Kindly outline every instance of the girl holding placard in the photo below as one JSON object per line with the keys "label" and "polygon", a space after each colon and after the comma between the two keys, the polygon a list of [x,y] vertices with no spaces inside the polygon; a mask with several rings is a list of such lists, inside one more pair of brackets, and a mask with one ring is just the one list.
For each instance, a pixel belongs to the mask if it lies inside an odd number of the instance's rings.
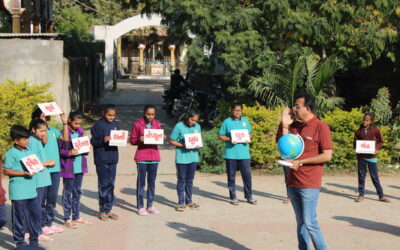
{"label": "girl holding placard", "polygon": [[[79,112],[75,111],[69,114],[68,123],[68,141],[58,139],[61,159],[61,171],[60,175],[63,179],[63,192],[62,196],[64,215],[65,226],[68,228],[77,228],[79,224],[83,225],[90,224],[90,222],[84,219],[80,218],[80,205],[81,189],[84,173],[88,172],[86,154],[79,154],[79,152],[73,145],[72,140],[75,138],[79,138],[83,137],[84,130],[80,128],[80,124],[82,123],[83,117]],[[62,135],[65,131],[61,131]],[[71,211],[72,213],[72,221],[71,218]]]}
{"label": "girl holding placard", "polygon": [[[149,214],[159,214],[160,212],[153,206],[153,202],[155,194],[155,182],[157,174],[158,164],[160,161],[160,153],[157,144],[162,144],[164,138],[161,123],[155,119],[156,109],[154,105],[145,105],[143,113],[143,117],[136,121],[132,128],[131,132],[130,143],[138,146],[135,155],[134,159],[137,164],[137,186],[136,191],[138,214],[142,216]],[[147,174],[148,189],[147,192],[147,207],[144,209],[144,190],[146,179]],[[154,138],[158,138],[160,142],[155,141]]]}
{"label": "girl holding placard", "polygon": [[[50,116],[46,116],[40,108],[37,108],[32,114],[32,120],[40,119],[46,122],[47,128],[46,133],[41,139],[47,159],[56,161],[54,167],[48,169],[50,173],[51,181],[51,186],[48,186],[44,200],[46,208],[45,209],[46,213],[44,218],[45,222],[46,231],[51,231],[54,233],[59,233],[63,232],[63,228],[52,225],[54,218],[54,213],[56,205],[58,194],[60,179],[60,157],[58,145],[58,141],[57,140],[64,137],[68,139],[68,134],[62,135],[58,129],[54,127],[49,125],[51,118]],[[63,127],[68,128],[68,118],[65,114],[61,114],[60,117],[63,124]],[[68,131],[66,128],[65,130],[67,133]]]}
{"label": "girl holding placard", "polygon": [[374,117],[372,113],[366,113],[363,118],[363,122],[358,130],[355,131],[354,146],[358,144],[362,145],[362,140],[366,144],[371,141],[375,143],[375,149],[373,153],[358,153],[362,150],[356,147],[357,158],[358,162],[358,185],[359,197],[355,198],[355,202],[360,202],[364,200],[364,193],[366,173],[366,166],[367,166],[373,183],[376,189],[377,193],[379,197],[379,201],[386,202],[390,202],[390,200],[384,196],[383,190],[379,180],[377,162],[377,152],[383,145],[383,140],[381,134],[379,130],[374,124]]}
{"label": "girl holding placard", "polygon": [[249,147],[251,131],[251,126],[249,120],[242,116],[242,104],[238,103],[233,103],[231,106],[231,117],[224,120],[219,131],[219,139],[225,142],[225,146],[224,159],[226,160],[226,164],[228,180],[228,184],[230,199],[230,203],[237,206],[239,202],[236,196],[235,183],[236,172],[238,168],[241,173],[243,181],[245,197],[248,203],[255,205],[258,203],[252,196],[252,181],[250,163],[250,156]]}
{"label": "girl holding placard", "polygon": [[28,147],[38,158],[41,163],[45,167],[43,171],[37,172],[35,179],[36,180],[38,197],[41,208],[41,214],[40,219],[42,235],[39,236],[39,240],[47,240],[49,239],[43,235],[49,235],[55,233],[47,225],[46,199],[48,189],[52,184],[50,173],[49,169],[46,167],[52,168],[55,164],[55,160],[48,160],[41,140],[46,135],[47,127],[46,122],[40,119],[32,120],[29,127],[31,134],[29,138],[29,143]]}
{"label": "girl holding placard", "polygon": [[176,147],[176,157],[177,179],[178,177],[177,183],[178,203],[176,209],[178,211],[183,212],[186,207],[189,207],[193,209],[198,209],[200,206],[192,201],[192,188],[196,169],[199,163],[199,159],[198,148],[202,147],[201,136],[201,128],[198,122],[200,114],[198,110],[190,110],[185,116],[183,121],[176,124],[172,132],[169,140],[170,144]]}
{"label": "girl holding placard", "polygon": [[112,130],[120,130],[120,123],[115,120],[117,111],[115,106],[111,104],[107,104],[103,111],[103,117],[97,121],[91,129],[91,143],[94,148],[94,161],[98,178],[99,211],[99,215],[98,218],[103,221],[107,221],[109,219],[118,220],[119,216],[111,212],[112,210],[114,199],[114,186],[116,175],[116,170],[119,156],[118,154],[118,146],[110,146],[109,143],[111,139],[110,135]]}

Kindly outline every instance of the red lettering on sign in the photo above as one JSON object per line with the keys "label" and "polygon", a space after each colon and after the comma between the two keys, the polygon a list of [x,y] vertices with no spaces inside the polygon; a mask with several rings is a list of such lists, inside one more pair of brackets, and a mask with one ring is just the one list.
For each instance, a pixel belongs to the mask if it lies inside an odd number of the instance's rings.
{"label": "red lettering on sign", "polygon": [[125,140],[126,136],[125,138],[125,133],[123,132],[120,134],[114,133],[113,138],[115,140]]}
{"label": "red lettering on sign", "polygon": [[45,109],[50,112],[54,112],[55,111],[55,107],[51,104],[47,105],[45,105]]}
{"label": "red lettering on sign", "polygon": [[89,146],[89,141],[85,140],[84,141],[78,140],[74,143],[74,148],[78,150],[79,151],[81,147],[85,147]]}
{"label": "red lettering on sign", "polygon": [[189,142],[193,145],[200,140],[199,139],[197,136],[192,136],[194,137],[188,137]]}
{"label": "red lettering on sign", "polygon": [[364,142],[361,144],[361,148],[370,149],[370,144]]}
{"label": "red lettering on sign", "polygon": [[28,158],[26,162],[26,165],[30,168],[31,168],[36,165],[39,164],[38,160],[33,158],[32,160],[32,158]]}
{"label": "red lettering on sign", "polygon": [[162,137],[162,134],[160,133],[152,133],[150,132],[152,131],[148,130],[147,134],[144,136],[149,139],[152,138],[154,138],[155,141],[159,141]]}
{"label": "red lettering on sign", "polygon": [[245,137],[245,133],[243,132],[238,132],[240,133],[235,133],[235,135],[239,141],[242,141]]}

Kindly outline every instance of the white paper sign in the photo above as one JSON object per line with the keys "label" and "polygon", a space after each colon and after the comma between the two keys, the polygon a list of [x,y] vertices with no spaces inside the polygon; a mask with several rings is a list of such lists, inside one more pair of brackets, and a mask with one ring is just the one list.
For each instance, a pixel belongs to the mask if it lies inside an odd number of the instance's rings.
{"label": "white paper sign", "polygon": [[79,155],[80,154],[91,152],[90,151],[90,141],[88,137],[86,136],[82,136],[84,137],[80,137],[72,139],[73,148],[77,150]]}
{"label": "white paper sign", "polygon": [[249,133],[247,129],[240,129],[236,130],[230,130],[231,136],[232,141],[238,143],[246,143],[250,142],[250,137]]}
{"label": "white paper sign", "polygon": [[163,144],[164,142],[164,130],[162,129],[145,129],[144,132],[144,144],[153,144],[151,145]]}
{"label": "white paper sign", "polygon": [[185,141],[185,147],[188,149],[200,148],[203,147],[201,134],[199,133],[196,133],[192,134],[186,134],[184,135]]}
{"label": "white paper sign", "polygon": [[123,130],[111,130],[110,137],[109,146],[127,146],[128,132],[129,131]]}
{"label": "white paper sign", "polygon": [[375,141],[367,140],[356,140],[356,153],[361,154],[374,154],[375,152]]}
{"label": "white paper sign", "polygon": [[38,106],[45,115],[45,116],[58,115],[63,113],[56,103],[57,102],[50,102],[46,103],[42,103],[38,104]]}
{"label": "white paper sign", "polygon": [[43,170],[44,168],[44,167],[38,158],[35,154],[34,154],[27,156],[21,159],[24,165],[27,169],[29,173],[38,172]]}

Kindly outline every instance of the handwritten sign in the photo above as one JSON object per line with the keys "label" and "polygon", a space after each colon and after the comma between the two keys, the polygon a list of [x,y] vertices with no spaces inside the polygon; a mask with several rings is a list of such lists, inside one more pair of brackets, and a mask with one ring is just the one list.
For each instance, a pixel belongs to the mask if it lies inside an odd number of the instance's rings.
{"label": "handwritten sign", "polygon": [[164,142],[164,130],[162,129],[145,129],[144,132],[144,144],[163,144]]}
{"label": "handwritten sign", "polygon": [[185,145],[187,149],[190,149],[199,148],[203,147],[202,138],[200,133],[195,133],[193,134],[186,134],[184,135],[185,141]]}
{"label": "handwritten sign", "polygon": [[356,153],[361,154],[374,154],[375,152],[375,141],[367,140],[357,140],[356,143]]}
{"label": "handwritten sign", "polygon": [[42,171],[44,168],[42,164],[38,158],[35,154],[33,154],[28,156],[27,156],[21,159],[25,167],[27,168],[28,172],[32,174],[32,173]]}
{"label": "handwritten sign", "polygon": [[123,130],[111,130],[110,137],[109,146],[127,146],[128,132],[129,131]]}
{"label": "handwritten sign", "polygon": [[45,116],[58,115],[63,113],[56,103],[54,102],[51,102],[47,103],[42,103],[38,104],[38,106],[45,115]]}
{"label": "handwritten sign", "polygon": [[247,129],[240,129],[236,130],[230,130],[232,142],[233,141],[237,143],[246,143],[250,142],[250,137],[249,133]]}
{"label": "handwritten sign", "polygon": [[80,154],[91,152],[90,151],[90,142],[88,137],[86,136],[82,136],[84,137],[80,137],[72,139],[73,148],[77,150],[79,155]]}

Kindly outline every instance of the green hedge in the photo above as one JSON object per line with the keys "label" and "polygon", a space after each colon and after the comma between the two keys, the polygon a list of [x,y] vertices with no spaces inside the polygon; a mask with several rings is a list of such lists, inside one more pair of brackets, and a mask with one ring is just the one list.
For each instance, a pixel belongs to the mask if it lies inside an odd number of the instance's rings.
{"label": "green hedge", "polygon": [[0,125],[1,123],[0,132],[0,154],[4,156],[4,154],[13,144],[9,135],[11,125],[18,124],[27,127],[31,119],[31,112],[35,109],[37,104],[40,103],[53,101],[54,99],[48,92],[51,85],[50,83],[40,85],[38,84],[32,84],[26,81],[18,82],[7,80],[0,84]]}

